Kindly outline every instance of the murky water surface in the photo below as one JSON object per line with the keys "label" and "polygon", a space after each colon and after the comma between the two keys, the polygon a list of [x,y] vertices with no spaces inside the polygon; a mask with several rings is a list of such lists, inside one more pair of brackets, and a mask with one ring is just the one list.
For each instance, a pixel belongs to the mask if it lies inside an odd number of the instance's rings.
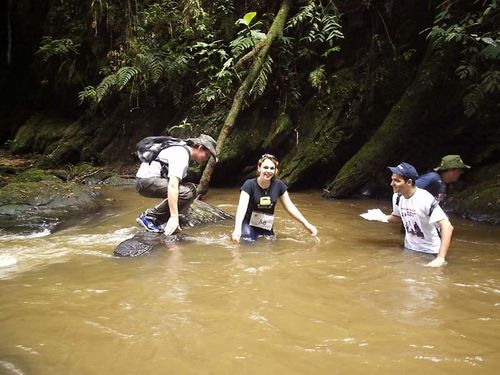
{"label": "murky water surface", "polygon": [[[333,374],[338,373],[407,374],[497,374],[500,364],[500,228],[451,218],[456,231],[446,268],[426,269],[427,256],[401,250],[400,226],[365,221],[358,216],[369,208],[390,209],[386,201],[329,201],[321,199],[318,191],[291,194],[293,200],[320,232],[319,241],[312,238],[282,210],[277,211],[277,241],[261,240],[253,244],[238,245],[230,241],[233,222],[185,230],[190,240],[136,259],[119,259],[112,256],[115,245],[138,232],[134,219],[143,209],[157,201],[140,197],[130,188],[109,188],[103,192],[112,202],[111,207],[98,216],[83,219],[80,225],[44,236],[22,237],[0,235],[0,374]],[[211,190],[207,201],[231,213],[236,211],[238,190]]]}

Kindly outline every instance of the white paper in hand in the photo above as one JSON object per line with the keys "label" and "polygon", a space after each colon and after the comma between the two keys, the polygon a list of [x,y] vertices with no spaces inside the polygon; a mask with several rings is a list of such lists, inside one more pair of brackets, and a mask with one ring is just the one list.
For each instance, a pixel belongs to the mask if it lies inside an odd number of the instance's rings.
{"label": "white paper in hand", "polygon": [[359,215],[365,219],[372,221],[378,221],[386,223],[388,223],[388,220],[386,215],[379,209],[373,209],[369,210],[365,213]]}

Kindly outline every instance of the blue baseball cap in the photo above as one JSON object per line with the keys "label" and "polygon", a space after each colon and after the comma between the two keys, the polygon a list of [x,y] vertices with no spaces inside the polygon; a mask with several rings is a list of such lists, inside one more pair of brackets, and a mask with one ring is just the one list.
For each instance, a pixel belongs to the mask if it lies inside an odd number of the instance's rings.
{"label": "blue baseball cap", "polygon": [[418,178],[418,174],[415,168],[410,164],[405,162],[401,162],[398,166],[394,167],[388,167],[388,168],[391,172],[395,174],[400,175],[406,179],[412,179],[414,182]]}

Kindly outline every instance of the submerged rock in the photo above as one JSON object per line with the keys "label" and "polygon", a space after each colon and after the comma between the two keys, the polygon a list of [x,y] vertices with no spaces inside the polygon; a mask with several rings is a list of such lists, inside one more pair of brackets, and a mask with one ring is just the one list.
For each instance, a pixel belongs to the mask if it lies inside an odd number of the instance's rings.
{"label": "submerged rock", "polygon": [[147,254],[158,248],[166,246],[170,243],[177,242],[184,240],[186,238],[181,234],[177,234],[169,236],[166,236],[162,233],[156,233],[144,231],[141,231],[131,238],[124,241],[119,244],[114,251],[114,256],[125,257],[135,257]]}
{"label": "submerged rock", "polygon": [[[182,234],[175,234],[170,236],[166,236],[162,233],[153,233],[145,231],[141,231],[133,237],[122,242],[115,248],[114,255],[121,257],[135,257],[147,254],[156,249],[167,246],[171,243],[176,242],[183,241],[188,238]],[[223,211],[200,200],[195,200],[192,205],[189,214],[181,218],[181,228],[193,227],[202,224],[208,224],[234,218],[233,216]]]}

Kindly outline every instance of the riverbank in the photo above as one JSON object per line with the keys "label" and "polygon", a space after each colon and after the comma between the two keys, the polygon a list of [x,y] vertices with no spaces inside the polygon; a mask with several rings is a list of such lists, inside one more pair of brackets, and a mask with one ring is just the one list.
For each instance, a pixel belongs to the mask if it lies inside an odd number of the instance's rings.
{"label": "riverbank", "polygon": [[[132,184],[137,165],[124,165],[117,169],[106,166],[94,166],[87,163],[66,166],[58,169],[43,169],[34,167],[37,163],[37,156],[20,157],[12,155],[4,150],[0,150],[0,181],[2,185],[0,189],[0,227],[7,231],[24,233],[48,230],[52,231],[70,224],[76,218],[98,212],[105,203],[100,198],[99,187],[103,185],[119,186]],[[452,190],[447,207],[453,213],[471,220],[496,225],[500,224],[500,163],[492,167],[469,171],[464,179],[469,185],[462,183],[460,190]]]}

